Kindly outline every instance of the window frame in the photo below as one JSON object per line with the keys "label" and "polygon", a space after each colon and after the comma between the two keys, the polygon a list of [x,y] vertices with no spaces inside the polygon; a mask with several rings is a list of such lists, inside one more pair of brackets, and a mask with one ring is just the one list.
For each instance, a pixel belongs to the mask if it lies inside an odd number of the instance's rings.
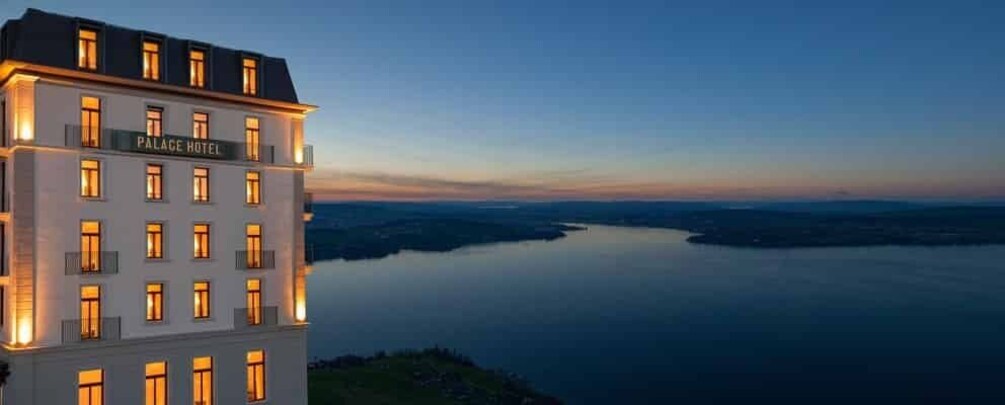
{"label": "window frame", "polygon": [[[192,390],[193,398],[193,402],[210,403],[214,403],[215,399],[215,375],[215,359],[211,356],[201,356],[192,358],[192,381],[193,385]],[[197,361],[207,359],[209,367],[196,367]],[[201,388],[204,394],[208,390],[208,396],[204,395],[197,398],[198,393],[197,386]],[[208,377],[208,381],[205,381],[205,377]],[[206,387],[203,383],[208,383]]]}
{"label": "window frame", "polygon": [[[194,320],[207,320],[212,318],[212,282],[209,280],[195,280],[193,283],[193,310],[192,314]],[[200,290],[200,284],[204,284],[205,288]],[[196,301],[198,298],[200,305],[196,305]]]}
{"label": "window frame", "polygon": [[[162,68],[163,60],[162,55],[163,45],[163,41],[152,37],[144,37],[141,41],[141,63],[142,77],[144,80],[160,82],[162,77]],[[148,43],[157,47],[156,51],[149,51],[147,48]]]}
{"label": "window frame", "polygon": [[[147,260],[161,260],[165,259],[165,244],[166,236],[165,227],[165,222],[161,221],[149,221],[145,223],[145,250],[144,258]],[[156,238],[156,246],[152,246],[151,245],[151,238],[152,236]],[[157,226],[157,231],[151,231],[151,226]],[[152,247],[154,251],[150,252]]]}
{"label": "window frame", "polygon": [[[156,137],[163,137],[164,133],[164,119],[166,112],[166,108],[158,105],[146,105],[144,112],[145,132],[147,136]],[[158,113],[156,118],[151,117],[152,112]]]}
{"label": "window frame", "polygon": [[[246,195],[245,204],[257,206],[262,204],[262,195],[263,175],[262,171],[256,170],[246,170],[245,175],[245,183]],[[249,177],[255,175],[256,178],[252,179]]]}
{"label": "window frame", "polygon": [[[247,401],[250,403],[261,402],[267,400],[266,389],[266,353],[264,349],[256,349],[248,352],[246,359],[247,383]],[[252,353],[260,353],[260,360],[255,361],[251,360]],[[258,388],[262,389],[259,392]]]}
{"label": "window frame", "polygon": [[[246,281],[246,315],[248,325],[261,325],[263,322],[263,299],[264,301],[263,286],[264,282],[262,278],[248,278]],[[253,289],[252,282],[256,283],[256,285]]]}
{"label": "window frame", "polygon": [[[79,161],[79,179],[80,187],[78,196],[81,198],[91,200],[103,199],[103,172],[102,168],[103,164],[103,160],[89,157],[82,157]],[[85,162],[92,162],[96,164],[94,168],[89,167],[85,168]],[[84,180],[85,176],[88,180],[87,186],[85,189]]]}
{"label": "window frame", "polygon": [[[261,58],[253,55],[242,55],[241,60],[242,88],[242,94],[248,96],[258,96],[259,94],[261,79]],[[248,62],[252,62],[252,66],[248,66]]]}
{"label": "window frame", "polygon": [[[192,122],[192,135],[193,139],[210,139],[211,118],[211,114],[208,112],[197,110],[192,112],[191,118]],[[198,115],[205,116],[205,121],[200,121],[196,119]],[[199,137],[199,130],[201,127],[204,131],[204,137]]]}
{"label": "window frame", "polygon": [[[207,78],[206,74],[209,63],[209,50],[205,48],[193,46],[190,46],[188,50],[189,72],[189,87],[205,89],[206,87]],[[193,52],[199,52],[202,56],[202,60],[193,59]],[[195,75],[197,66],[199,69],[199,74]]]}
{"label": "window frame", "polygon": [[[84,94],[81,95],[79,104],[80,110],[80,146],[86,148],[102,148],[102,142],[103,101],[102,97]],[[97,108],[87,107],[85,101],[87,99],[92,99],[97,101]],[[88,125],[85,126],[85,114],[86,114]],[[89,124],[96,120],[98,124]]]}
{"label": "window frame", "polygon": [[[100,273],[102,264],[101,251],[103,243],[102,228],[102,221],[96,220],[83,219],[80,221],[79,232],[80,262],[81,272],[85,274],[90,273]],[[97,233],[85,232],[85,224],[93,223],[97,225]],[[96,249],[85,249],[85,240],[87,240],[86,246],[91,247],[96,243]],[[94,266],[87,266],[92,263]]]}
{"label": "window frame", "polygon": [[[245,116],[245,154],[244,158],[249,161],[260,162],[262,159],[262,152],[261,133],[262,121],[261,117],[255,116]],[[254,122],[254,126],[250,125]]]}
{"label": "window frame", "polygon": [[[167,399],[168,395],[167,389],[168,367],[167,361],[155,361],[145,363],[144,372],[145,379],[144,380],[144,405],[164,405],[168,403]],[[160,365],[160,371],[151,373],[150,366]],[[152,387],[154,391],[151,397],[150,390]],[[153,387],[150,386],[153,381]],[[149,401],[153,399],[152,403]]]}
{"label": "window frame", "polygon": [[[78,377],[77,381],[78,389],[78,404],[91,405],[104,405],[104,370],[101,368],[92,369],[78,370]],[[83,380],[84,373],[88,373],[90,372],[97,372],[99,377],[97,382],[84,383]],[[98,388],[98,395],[97,402],[93,401],[93,388]],[[87,394],[86,401],[81,397],[86,389]]]}
{"label": "window frame", "polygon": [[[164,195],[165,171],[165,167],[164,163],[156,162],[147,162],[145,165],[145,182],[144,186],[145,190],[145,200],[149,202],[161,202],[165,201]],[[151,187],[153,186],[152,179],[155,179],[156,190],[152,193]],[[151,174],[151,168],[155,168],[159,169],[159,173]]]}
{"label": "window frame", "polygon": [[[193,240],[193,252],[192,256],[193,260],[208,260],[212,258],[212,223],[206,222],[197,222],[193,224],[192,230]],[[202,226],[205,226],[205,232],[201,232],[198,228]]]}
{"label": "window frame", "polygon": [[[162,323],[166,320],[165,311],[166,283],[162,281],[148,281],[144,283],[144,319],[146,323]],[[159,287],[159,291],[150,291],[153,286]]]}
{"label": "window frame", "polygon": [[[100,48],[102,41],[102,30],[98,27],[81,24],[77,26],[76,35],[77,43],[75,48],[77,61],[76,66],[78,70],[96,72],[101,68],[100,57],[101,53]],[[83,38],[82,32],[89,32],[94,34],[94,39]]]}
{"label": "window frame", "polygon": [[[79,302],[79,320],[80,326],[79,333],[82,341],[93,340],[100,340],[102,337],[102,329],[103,296],[101,284],[85,284],[80,286],[78,290]],[[84,293],[86,288],[94,288],[97,293],[95,297],[85,297]],[[94,317],[89,316],[93,313],[97,315]],[[85,311],[87,315],[85,318]]]}
{"label": "window frame", "polygon": [[[192,175],[193,182],[192,195],[192,203],[211,203],[211,171],[210,167],[204,166],[193,166]],[[198,175],[199,170],[205,171],[205,175]],[[205,188],[205,194],[201,193]]]}

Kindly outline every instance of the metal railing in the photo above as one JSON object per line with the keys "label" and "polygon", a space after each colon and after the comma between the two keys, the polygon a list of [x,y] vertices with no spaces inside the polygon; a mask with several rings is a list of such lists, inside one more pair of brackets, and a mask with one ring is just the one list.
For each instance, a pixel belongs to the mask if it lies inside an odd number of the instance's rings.
{"label": "metal railing", "polygon": [[242,329],[265,326],[276,326],[278,323],[278,306],[264,306],[259,308],[259,313],[257,314],[249,308],[236,308],[234,311],[234,329]]}
{"label": "metal railing", "polygon": [[65,128],[64,138],[66,147],[81,148],[113,149],[113,134],[116,130],[105,128],[97,128],[95,129],[87,128],[88,138],[83,137],[85,128],[80,125],[74,124],[67,124]]}
{"label": "metal railing", "polygon": [[113,274],[118,273],[118,252],[114,251],[95,251],[93,252],[67,252],[65,255],[65,275]]}
{"label": "metal railing", "polygon": [[303,145],[302,150],[302,155],[301,162],[296,165],[308,168],[314,168],[314,162],[313,145]]}
{"label": "metal railing", "polygon": [[236,252],[236,269],[241,270],[270,269],[275,269],[275,250],[260,250],[256,251],[240,250]]}
{"label": "metal railing", "polygon": [[121,336],[121,317],[100,317],[102,318],[84,319],[71,319],[62,321],[62,344],[100,341],[107,341],[120,340]]}
{"label": "metal railing", "polygon": [[257,145],[257,151],[252,149],[253,145],[246,143],[241,143],[239,149],[239,154],[240,158],[246,161],[251,161],[271,164],[275,162],[275,149],[274,145],[260,144]]}
{"label": "metal railing", "polygon": [[308,193],[304,193],[304,197],[303,204],[304,202],[303,211],[305,213],[313,213],[313,193],[307,192]]}

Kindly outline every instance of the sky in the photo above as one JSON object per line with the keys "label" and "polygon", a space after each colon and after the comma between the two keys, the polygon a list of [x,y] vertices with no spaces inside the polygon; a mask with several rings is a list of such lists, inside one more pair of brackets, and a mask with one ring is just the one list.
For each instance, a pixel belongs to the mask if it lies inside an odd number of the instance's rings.
{"label": "sky", "polygon": [[321,107],[306,120],[307,140],[314,145],[316,170],[308,176],[308,186],[321,200],[786,200],[815,199],[1004,200],[1005,192],[1005,40],[1005,3],[988,1],[830,2],[768,1],[431,1],[198,1],[0,0],[0,18],[17,18],[27,6],[286,58],[301,101]]}

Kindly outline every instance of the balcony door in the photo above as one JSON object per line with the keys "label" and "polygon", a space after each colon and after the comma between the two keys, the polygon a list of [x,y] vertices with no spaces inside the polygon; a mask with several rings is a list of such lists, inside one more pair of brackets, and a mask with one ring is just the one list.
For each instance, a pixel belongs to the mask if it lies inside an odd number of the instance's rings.
{"label": "balcony door", "polygon": [[85,340],[90,339],[99,339],[101,336],[101,297],[100,286],[81,286],[80,311],[80,315],[81,339]]}
{"label": "balcony door", "polygon": [[100,272],[101,232],[100,222],[96,221],[85,221],[81,223],[81,236],[80,240],[81,246],[81,271],[86,272]]}

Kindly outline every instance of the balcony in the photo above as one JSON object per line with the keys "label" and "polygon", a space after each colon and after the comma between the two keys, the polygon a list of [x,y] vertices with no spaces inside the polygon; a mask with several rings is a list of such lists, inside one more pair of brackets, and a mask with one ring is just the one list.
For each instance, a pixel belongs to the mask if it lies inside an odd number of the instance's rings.
{"label": "balcony", "polygon": [[243,143],[240,147],[239,155],[244,161],[257,162],[269,164],[273,164],[275,160],[275,149],[273,145],[258,144],[258,145]]}
{"label": "balcony", "polygon": [[276,326],[278,323],[278,307],[274,306],[266,306],[258,308],[260,309],[258,314],[247,308],[236,308],[234,311],[234,329],[243,329],[267,326]]}
{"label": "balcony", "polygon": [[67,252],[65,255],[65,275],[97,275],[118,274],[118,252],[104,251],[96,252]]}
{"label": "balcony", "polygon": [[275,269],[275,252],[272,250],[260,250],[256,251],[240,250],[236,252],[236,268],[239,270],[248,270],[271,269]]}
{"label": "balcony", "polygon": [[121,317],[102,317],[91,319],[74,319],[62,321],[62,343],[67,344],[91,342],[104,341],[113,341],[120,340],[121,336]]}
{"label": "balcony", "polygon": [[309,169],[313,169],[314,165],[313,146],[311,145],[304,145],[302,148],[302,155],[300,161],[296,163],[297,166]]}

